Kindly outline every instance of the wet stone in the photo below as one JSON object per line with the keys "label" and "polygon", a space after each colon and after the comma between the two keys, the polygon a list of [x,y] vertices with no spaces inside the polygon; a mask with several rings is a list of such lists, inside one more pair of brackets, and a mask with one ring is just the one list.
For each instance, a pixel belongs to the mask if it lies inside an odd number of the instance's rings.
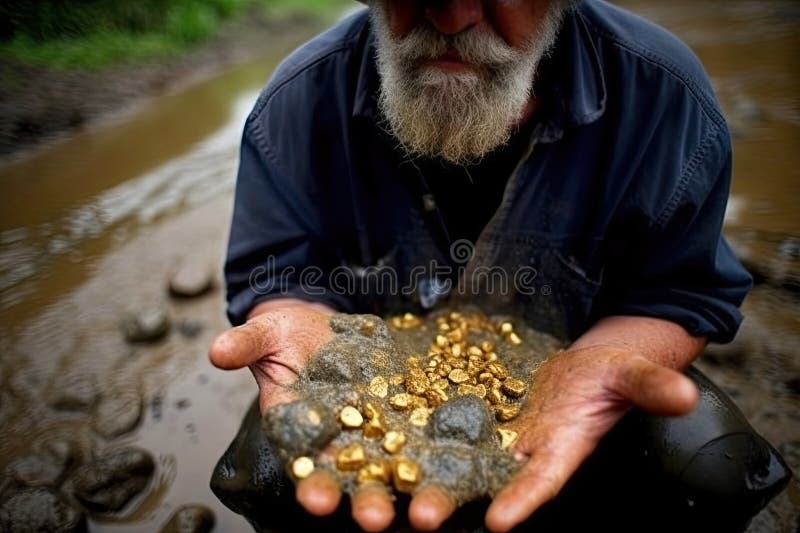
{"label": "wet stone", "polygon": [[72,493],[76,500],[92,513],[107,513],[119,511],[146,488],[153,474],[155,466],[152,456],[147,452],[139,448],[129,447],[108,452],[95,460],[80,467],[65,482],[65,490]]}
{"label": "wet stone", "polygon": [[492,437],[494,426],[492,422],[492,416],[482,399],[472,395],[466,395],[457,397],[444,404],[431,415],[428,430],[431,437],[435,440],[455,440],[474,445],[486,441]]}
{"label": "wet stone", "polygon": [[208,533],[213,530],[215,523],[215,517],[212,511],[207,507],[200,505],[185,505],[180,507],[173,513],[168,522],[164,525],[160,531],[162,533]]}
{"label": "wet stone", "polygon": [[142,417],[142,398],[139,390],[135,388],[116,390],[113,395],[103,399],[96,405],[92,412],[91,427],[97,434],[107,439],[111,439],[127,433],[137,427]]}
{"label": "wet stone", "polygon": [[52,386],[52,393],[50,404],[54,409],[66,411],[85,411],[90,409],[96,402],[100,395],[100,390],[96,378],[90,374],[73,374],[65,377],[59,376],[55,376]]}
{"label": "wet stone", "polygon": [[81,510],[70,504],[57,493],[47,489],[27,489],[14,493],[0,504],[0,531],[18,533],[37,532],[74,533],[87,531],[86,520]]}
{"label": "wet stone", "polygon": [[121,328],[126,340],[132,343],[154,342],[164,337],[168,332],[171,325],[169,317],[167,313],[164,309],[156,307],[151,307],[129,314],[122,319]]}
{"label": "wet stone", "polygon": [[205,264],[190,261],[186,261],[178,267],[176,271],[170,277],[168,286],[170,295],[181,298],[189,298],[201,296],[209,292],[214,286],[214,271]]}
{"label": "wet stone", "polygon": [[310,455],[319,451],[335,437],[340,431],[340,426],[335,413],[325,405],[311,400],[300,400],[276,406],[268,410],[263,416],[263,428],[269,440],[275,447],[291,456]]}

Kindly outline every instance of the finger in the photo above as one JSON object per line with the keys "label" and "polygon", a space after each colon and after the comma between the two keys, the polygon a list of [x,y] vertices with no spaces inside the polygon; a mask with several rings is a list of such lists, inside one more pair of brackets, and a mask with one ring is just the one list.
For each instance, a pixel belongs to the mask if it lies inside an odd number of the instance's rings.
{"label": "finger", "polygon": [[308,477],[298,482],[296,489],[296,499],[309,513],[318,516],[325,516],[334,512],[337,508],[341,499],[341,492],[337,482],[330,473],[322,471],[318,471],[313,473]]}
{"label": "finger", "polygon": [[585,443],[577,443],[573,445],[566,445],[562,448],[569,451],[562,455],[546,448],[534,451],[532,457],[505,488],[495,497],[487,511],[485,522],[489,531],[506,532],[525,520],[538,508],[555,497],[572,474],[591,451],[591,446]]}
{"label": "finger", "polygon": [[220,334],[213,342],[209,351],[209,357],[212,363],[219,368],[226,370],[232,370],[242,368],[251,365],[270,353],[276,348],[279,334],[279,323],[268,313],[259,316],[238,327],[230,329]]}
{"label": "finger", "polygon": [[352,515],[354,519],[365,532],[378,532],[387,529],[395,517],[395,512],[393,502],[385,487],[377,484],[371,484],[358,489],[358,490],[353,496],[351,501]]}
{"label": "finger", "polygon": [[617,392],[641,408],[656,415],[671,416],[683,415],[691,411],[697,403],[699,398],[699,392],[694,383],[684,375],[676,371],[650,361],[643,357],[637,357],[629,360],[621,367],[616,386]]}
{"label": "finger", "polygon": [[421,531],[433,531],[438,529],[452,514],[456,509],[456,502],[440,488],[436,486],[429,486],[420,490],[413,498],[409,507],[409,521],[414,528]]}

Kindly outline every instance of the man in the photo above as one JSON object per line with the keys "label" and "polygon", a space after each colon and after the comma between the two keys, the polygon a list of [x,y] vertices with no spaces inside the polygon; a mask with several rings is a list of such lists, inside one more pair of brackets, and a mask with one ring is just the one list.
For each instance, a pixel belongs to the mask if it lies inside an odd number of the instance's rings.
{"label": "man", "polygon": [[[212,363],[227,370],[250,366],[258,384],[261,410],[290,399],[284,388],[332,335],[327,321],[331,313],[426,309],[463,299],[488,311],[514,312],[533,326],[572,342],[569,349],[546,362],[534,375],[524,416],[525,429],[513,451],[523,464],[518,475],[491,503],[484,520],[492,531],[508,531],[554,497],[603,438],[633,405],[662,416],[689,413],[699,400],[696,385],[682,373],[710,341],[731,341],[741,320],[738,309],[751,281],[720,235],[730,182],[730,136],[705,73],[692,53],[668,33],[628,13],[597,0],[375,0],[370,7],[303,46],[282,64],[260,97],[245,127],[226,274],[232,328],[215,340],[210,352]],[[407,513],[412,526],[434,531],[455,511],[455,502],[433,485],[415,494]],[[387,528],[396,514],[388,493],[369,487],[352,497],[352,517],[367,532]],[[340,489],[332,478],[321,471],[298,483],[296,498],[310,514],[331,514],[340,503]],[[512,290],[491,286],[485,268],[513,277]],[[375,281],[388,271],[397,276],[398,286],[390,291]],[[456,252],[464,243],[475,243],[464,257]],[[342,287],[343,268],[356,283]]]}

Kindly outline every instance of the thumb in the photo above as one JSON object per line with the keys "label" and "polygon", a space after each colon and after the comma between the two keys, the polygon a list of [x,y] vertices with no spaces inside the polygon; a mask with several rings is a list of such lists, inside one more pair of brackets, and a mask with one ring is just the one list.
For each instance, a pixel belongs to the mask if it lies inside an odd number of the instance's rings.
{"label": "thumb", "polygon": [[280,325],[269,312],[248,321],[245,325],[227,330],[216,337],[209,350],[209,358],[212,364],[224,370],[232,370],[249,366],[275,351],[279,343]]}
{"label": "thumb", "polygon": [[679,416],[689,413],[697,404],[699,397],[698,389],[690,379],[681,373],[653,362],[643,357],[638,356],[628,360],[623,364],[617,377],[616,392],[626,398],[639,407],[653,414],[665,416]]}

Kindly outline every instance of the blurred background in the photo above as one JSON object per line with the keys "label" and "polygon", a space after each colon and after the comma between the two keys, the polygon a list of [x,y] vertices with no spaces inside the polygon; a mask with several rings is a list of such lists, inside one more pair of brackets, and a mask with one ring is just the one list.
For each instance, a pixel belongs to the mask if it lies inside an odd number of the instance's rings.
{"label": "blurred background", "polygon": [[[222,373],[209,366],[205,350],[215,334],[226,327],[221,269],[229,221],[241,130],[246,116],[275,65],[292,49],[360,4],[346,0],[5,0],[0,6],[0,444],[0,531],[4,505],[30,505],[47,513],[60,508],[63,521],[80,519],[63,494],[82,494],[92,532],[158,531],[182,505],[195,505],[191,513],[201,526],[213,515],[217,531],[250,531],[245,521],[221,506],[207,487],[212,467],[231,439],[256,390],[248,372]],[[746,320],[734,344],[710,348],[699,365],[730,393],[754,425],[800,471],[800,283],[800,55],[800,4],[793,0],[624,0],[616,2],[672,30],[699,55],[714,83],[735,140],[734,182],[726,222],[726,236],[758,282],[745,304]],[[796,481],[753,521],[750,532],[796,532],[800,526],[800,487]]]}

